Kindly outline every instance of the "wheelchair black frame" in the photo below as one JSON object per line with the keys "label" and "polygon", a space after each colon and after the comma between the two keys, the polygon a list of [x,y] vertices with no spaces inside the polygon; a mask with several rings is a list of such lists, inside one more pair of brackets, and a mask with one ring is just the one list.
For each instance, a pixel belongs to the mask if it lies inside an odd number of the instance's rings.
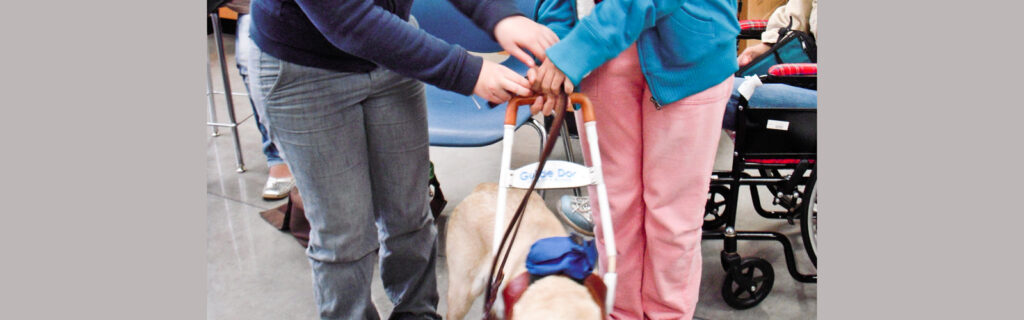
{"label": "wheelchair black frame", "polygon": [[[781,187],[787,183],[795,183],[792,188],[805,187],[810,179],[816,179],[816,161],[810,162],[816,159],[816,153],[754,153],[746,151],[747,132],[744,124],[747,120],[746,111],[749,106],[746,99],[741,98],[736,116],[736,134],[731,171],[717,171],[712,174],[711,186],[727,186],[729,195],[726,199],[725,212],[722,216],[725,220],[725,225],[716,230],[703,231],[702,240],[724,240],[724,248],[721,254],[723,268],[728,272],[733,272],[739,266],[741,258],[737,252],[737,240],[778,241],[783,247],[788,272],[795,280],[805,283],[817,283],[817,274],[801,274],[797,269],[793,246],[789,238],[779,232],[757,231],[735,231],[739,191],[741,186],[748,186],[751,190],[751,195],[756,212],[762,217],[772,219],[797,219],[802,206],[810,205],[806,201],[800,204],[794,212],[775,212],[764,209],[760,202],[758,186]],[[791,175],[787,177],[778,177],[752,176],[746,173],[746,169],[758,169],[762,174],[772,169],[795,169],[797,165],[789,164],[762,164],[746,162],[751,159],[798,159],[809,165],[810,177]],[[806,112],[816,112],[816,109],[786,108],[779,111]]]}

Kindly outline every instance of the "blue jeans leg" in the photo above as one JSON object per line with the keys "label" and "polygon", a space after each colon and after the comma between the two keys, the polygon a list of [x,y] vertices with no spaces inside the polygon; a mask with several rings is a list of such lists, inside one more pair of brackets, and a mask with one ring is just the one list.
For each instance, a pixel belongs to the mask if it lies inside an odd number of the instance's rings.
{"label": "blue jeans leg", "polygon": [[370,298],[370,285],[373,265],[379,254],[381,274],[386,292],[395,305],[391,319],[441,319],[436,312],[438,297],[435,272],[436,230],[428,208],[428,196],[425,191],[429,167],[425,100],[422,83],[382,69],[367,73],[344,73],[292,64],[261,53],[257,47],[254,51],[253,83],[264,102],[258,106],[272,138],[286,158],[301,191],[311,230],[307,254],[312,265],[315,296],[322,319],[378,319],[377,312]]}
{"label": "blue jeans leg", "polygon": [[425,190],[429,176],[429,147],[426,106],[423,83],[379,68],[370,74],[371,86],[375,89],[363,103],[364,117],[373,193],[374,213],[379,233],[381,274],[385,290],[395,307],[389,319],[441,319],[436,310],[438,295],[436,288],[436,228],[429,210],[429,197]]}
{"label": "blue jeans leg", "polygon": [[250,104],[253,109],[253,114],[254,120],[261,135],[262,150],[267,160],[268,167],[270,167],[284,163],[276,147],[271,140],[260,118],[256,108],[256,102],[252,93],[248,79],[249,53],[255,45],[249,35],[249,28],[251,24],[251,18],[249,14],[239,16],[237,23],[235,49],[236,64],[238,68],[244,84],[249,95]]}
{"label": "blue jeans leg", "polygon": [[[770,108],[817,108],[817,91],[778,83],[768,83],[756,89],[749,102],[751,107]],[[735,77],[734,82],[733,91],[727,104],[724,118],[723,119],[723,128],[729,130],[735,130],[735,121],[740,95],[738,89],[745,79],[740,77]]]}

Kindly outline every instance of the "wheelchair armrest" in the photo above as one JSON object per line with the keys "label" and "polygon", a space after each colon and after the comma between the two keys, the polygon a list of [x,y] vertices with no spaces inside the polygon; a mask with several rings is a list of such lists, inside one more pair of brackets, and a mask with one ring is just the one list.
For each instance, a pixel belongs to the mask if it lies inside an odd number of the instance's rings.
{"label": "wheelchair armrest", "polygon": [[767,20],[739,20],[740,28],[740,33],[737,39],[749,39],[758,40],[761,38],[761,34],[766,30]]}
{"label": "wheelchair armrest", "polygon": [[768,83],[781,83],[809,89],[816,90],[817,76],[817,67],[816,63],[791,63],[787,64],[780,64],[770,67],[768,71],[768,75],[764,77],[763,82]]}
{"label": "wheelchair armrest", "polygon": [[785,63],[783,64],[778,64],[770,67],[768,71],[769,75],[780,77],[793,76],[803,76],[805,77],[810,76],[817,77],[817,63]]}

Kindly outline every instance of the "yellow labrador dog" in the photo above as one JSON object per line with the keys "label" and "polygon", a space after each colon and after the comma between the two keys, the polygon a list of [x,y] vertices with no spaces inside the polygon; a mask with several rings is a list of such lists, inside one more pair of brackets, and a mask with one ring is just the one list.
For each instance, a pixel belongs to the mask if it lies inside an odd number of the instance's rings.
{"label": "yellow labrador dog", "polygon": [[[449,218],[446,230],[446,251],[449,283],[447,299],[448,305],[447,319],[463,319],[476,298],[485,292],[492,260],[491,245],[496,212],[494,207],[497,202],[498,186],[494,183],[479,184],[454,210]],[[536,281],[525,290],[514,307],[513,317],[520,319],[601,319],[602,312],[585,287],[565,277],[549,276]],[[504,315],[504,305],[500,298],[506,282],[526,271],[525,262],[530,246],[538,239],[568,235],[556,216],[544,205],[544,200],[534,193],[528,202],[518,234],[504,269],[505,279],[498,293],[499,299],[494,303],[495,315]],[[525,190],[509,188],[505,226],[510,221],[520,201],[525,194]]]}

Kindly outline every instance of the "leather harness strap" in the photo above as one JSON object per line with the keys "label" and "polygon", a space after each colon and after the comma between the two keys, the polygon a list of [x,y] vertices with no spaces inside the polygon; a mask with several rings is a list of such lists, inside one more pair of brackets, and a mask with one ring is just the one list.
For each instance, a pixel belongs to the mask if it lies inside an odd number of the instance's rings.
{"label": "leather harness strap", "polygon": [[554,120],[544,145],[534,177],[531,183],[514,214],[510,223],[507,227],[497,251],[492,262],[489,274],[483,315],[484,319],[489,319],[492,307],[497,297],[498,292],[504,276],[503,269],[518,231],[526,205],[540,177],[547,159],[551,152],[559,134],[561,126],[564,121],[564,117],[567,109],[559,106],[554,108]]}

